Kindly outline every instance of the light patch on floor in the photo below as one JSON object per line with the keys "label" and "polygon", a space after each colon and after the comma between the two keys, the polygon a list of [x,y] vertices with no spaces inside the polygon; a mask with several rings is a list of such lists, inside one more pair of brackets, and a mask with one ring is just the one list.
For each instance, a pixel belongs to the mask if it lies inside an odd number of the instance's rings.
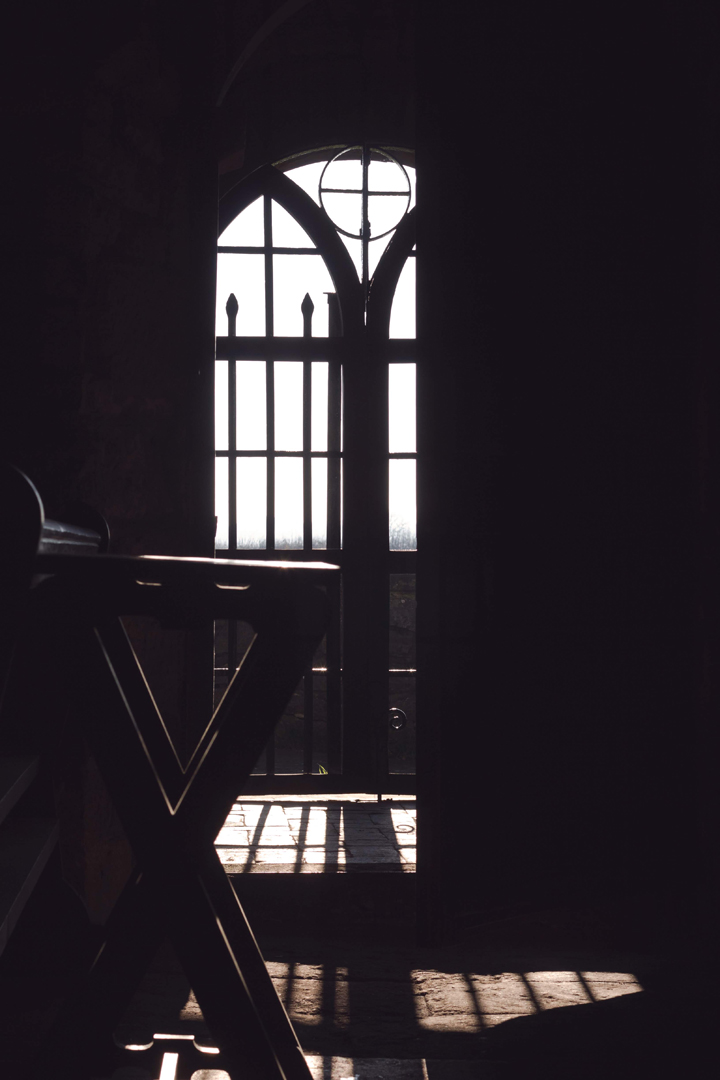
{"label": "light patch on floor", "polygon": [[608,972],[589,972],[585,971],[578,973],[587,985],[594,1000],[601,1001],[642,991],[643,988],[636,976],[630,973]]}
{"label": "light patch on floor", "polygon": [[[643,989],[635,975],[621,972],[585,972],[563,971],[505,972],[498,974],[455,973],[417,969],[410,973],[416,1019],[424,1031],[440,1032],[477,1033],[512,1019],[555,1008],[588,1004],[639,992]],[[323,965],[278,962],[268,961],[267,966],[279,996],[293,1022],[308,1026],[329,1022],[338,1028],[348,1028],[352,1022],[350,1004],[352,977],[344,967],[324,969]],[[201,1012],[192,992],[180,1015],[180,1020],[201,1020]],[[333,983],[328,994],[325,984],[329,979]]]}
{"label": "light patch on floor", "polygon": [[412,976],[416,1016],[419,1026],[428,1031],[477,1032],[514,1018],[552,1009],[595,1002],[639,992],[643,989],[636,977],[632,973],[610,972],[539,971],[525,973],[507,972],[495,975],[455,974],[436,971],[414,970]]}
{"label": "light patch on floor", "polygon": [[404,872],[414,872],[416,867],[416,812],[414,799],[388,798],[379,803],[375,799],[339,796],[332,799],[243,799],[235,804],[214,843],[220,860],[230,873],[256,873],[271,870],[280,872],[317,873],[330,868],[337,872],[369,866]]}

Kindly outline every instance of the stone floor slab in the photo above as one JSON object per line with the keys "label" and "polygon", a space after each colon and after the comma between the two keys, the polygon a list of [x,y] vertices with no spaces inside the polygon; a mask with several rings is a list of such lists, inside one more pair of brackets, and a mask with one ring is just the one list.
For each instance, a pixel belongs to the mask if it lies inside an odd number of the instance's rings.
{"label": "stone floor slab", "polygon": [[333,800],[320,800],[307,797],[291,799],[241,799],[235,804],[216,840],[218,854],[223,864],[234,869],[241,867],[249,873],[263,872],[269,866],[275,866],[278,872],[298,872],[303,867],[341,866],[414,871],[416,859],[416,828],[414,800],[378,803],[371,798],[352,800],[343,796]]}

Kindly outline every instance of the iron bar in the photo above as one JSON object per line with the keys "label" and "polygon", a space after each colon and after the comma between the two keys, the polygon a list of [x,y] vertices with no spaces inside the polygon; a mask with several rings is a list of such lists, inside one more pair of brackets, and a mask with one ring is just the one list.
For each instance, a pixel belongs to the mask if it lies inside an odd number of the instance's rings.
{"label": "iron bar", "polygon": [[[342,590],[341,580],[328,588],[330,614],[326,638],[327,674],[326,687],[327,743],[327,762],[329,774],[340,774],[342,770],[342,620],[341,616]],[[328,364],[328,425],[327,444],[328,448],[327,548],[339,552],[341,545],[341,474],[342,372],[340,358],[332,357]],[[341,339],[342,319],[338,295],[334,293],[327,293],[328,307],[328,331],[331,339]]]}
{"label": "iron bar", "polygon": [[266,415],[267,437],[267,504],[266,527],[266,547],[268,551],[274,552],[275,548],[275,424],[274,361],[266,361]]}
{"label": "iron bar", "polygon": [[265,336],[271,339],[274,335],[274,300],[273,277],[272,228],[272,199],[266,194],[263,201],[264,229],[264,241],[265,297],[266,325]]}
{"label": "iron bar", "polygon": [[368,219],[368,172],[370,156],[367,145],[362,146],[362,186],[361,233],[362,271],[363,300],[365,305],[367,304],[369,277],[368,246],[370,238],[370,223]]}
{"label": "iron bar", "polygon": [[313,706],[314,680],[312,669],[308,669],[303,679],[303,702],[304,706],[303,713],[303,774],[309,774],[313,773],[313,729],[314,711]]}
{"label": "iron bar", "polygon": [[[368,190],[368,196],[401,196],[407,199],[408,191],[382,191]],[[322,187],[322,193],[363,194],[363,189],[342,189],[338,188]]]}
{"label": "iron bar", "polygon": [[[275,437],[274,364],[270,361],[266,361],[266,415],[267,437],[267,486],[266,547],[268,551],[275,551]],[[274,339],[274,300],[272,238],[272,198],[265,194],[263,203],[264,214],[265,264],[265,293],[266,325],[265,336],[267,340]]]}
{"label": "iron bar", "polygon": [[[228,507],[229,521],[228,550],[229,558],[235,556],[237,549],[237,473],[236,460],[237,427],[236,408],[237,404],[236,375],[236,360],[232,359],[228,361]],[[235,672],[238,664],[237,647],[237,625],[234,619],[227,622],[227,661],[229,673]],[[239,307],[236,297],[231,292],[226,305],[226,311],[228,318],[228,337],[232,339],[236,338],[236,324]]]}
{"label": "iron bar", "polygon": [[287,254],[320,255],[319,249],[312,247],[303,247],[261,246],[242,245],[234,246],[222,246],[218,245],[218,253],[239,254],[265,254],[268,252],[273,255],[278,254]]}
{"label": "iron bar", "polygon": [[[237,542],[237,503],[236,450],[236,429],[237,425],[236,410],[237,403],[236,376],[236,360],[231,358],[228,362],[228,504],[229,526],[228,545],[230,553],[235,553]],[[226,305],[228,320],[228,329],[230,338],[234,340],[238,307],[237,301],[232,293]],[[231,299],[235,299],[235,305],[231,304]]]}
{"label": "iron bar", "polygon": [[[275,450],[275,458],[288,457],[294,457],[299,458],[304,456],[304,451],[279,450]],[[265,455],[255,450],[238,450],[234,453],[237,458],[246,457],[260,457]],[[312,458],[324,458],[328,457],[328,453],[324,451],[310,451],[308,455]],[[226,450],[217,450],[216,457],[220,458],[227,457],[230,452]],[[338,452],[334,452],[329,456],[340,458],[341,454]],[[411,454],[403,455],[399,454],[395,456],[404,456],[411,457]]]}
{"label": "iron bar", "polygon": [[[330,358],[328,365],[328,464],[327,545],[328,549],[339,549],[341,545],[341,524],[340,520],[341,500],[341,450],[342,384],[341,364],[337,358]],[[328,293],[329,317],[329,333],[334,336],[341,333],[341,321],[338,298],[335,293]]]}
{"label": "iron bar", "polygon": [[[312,361],[306,357],[303,361],[303,456],[303,549],[309,555],[312,551],[312,461],[311,457],[312,419]],[[311,669],[306,672],[303,682],[303,773],[308,774],[313,772],[313,675]],[[304,338],[312,338],[312,318],[314,306],[309,294],[306,294],[302,304]]]}
{"label": "iron bar", "polygon": [[[312,361],[307,358],[302,361],[303,367],[302,419],[303,427],[302,441],[303,475],[303,549],[310,554],[312,550],[312,468],[311,464],[312,374]],[[314,306],[308,293],[302,302],[302,310],[304,326],[304,338],[312,338],[312,317]]]}
{"label": "iron bar", "polygon": [[[217,337],[216,359],[257,359],[266,357],[297,360],[309,356],[316,360],[335,358],[341,360],[347,355],[348,345],[343,337],[314,338],[310,339],[283,337],[274,338],[243,336],[235,338]],[[372,350],[365,358],[366,366],[373,366],[383,363],[416,363],[414,339],[396,339],[374,340]]]}
{"label": "iron bar", "polygon": [[341,614],[342,594],[341,580],[328,585],[329,619],[326,635],[326,657],[327,669],[326,682],[327,750],[328,772],[332,774],[340,774],[342,770],[342,621]]}

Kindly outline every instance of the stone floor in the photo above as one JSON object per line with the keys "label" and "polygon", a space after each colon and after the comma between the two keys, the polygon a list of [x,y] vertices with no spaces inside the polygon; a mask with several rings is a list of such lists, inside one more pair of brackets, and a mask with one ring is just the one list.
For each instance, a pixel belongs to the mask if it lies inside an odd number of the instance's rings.
{"label": "stone floor", "polygon": [[[712,965],[705,962],[701,942],[683,953],[664,939],[657,901],[650,896],[624,898],[618,903],[596,900],[490,924],[462,944],[438,948],[416,946],[414,922],[414,805],[408,798],[381,802],[354,797],[340,800],[242,799],[218,837],[219,851],[252,926],[274,982],[292,1020],[314,1080],[643,1080],[705,1077],[699,1047],[716,1038],[718,997]],[[129,1050],[123,1066],[98,1075],[99,1080],[226,1080],[201,1013],[171,948],[161,947],[115,1035],[123,1046],[149,1046],[147,1052]],[[64,893],[47,899],[18,934],[19,955],[35,951],[34,968],[9,969],[0,985],[0,1024],[17,1040],[18,1061],[42,1030],[42,1006],[52,1006],[67,969],[59,929],[75,912]],[[19,1071],[0,1061],[0,1078],[20,1076]]]}
{"label": "stone floor", "polygon": [[291,872],[296,873],[348,872],[352,870],[414,872],[416,855],[416,822],[415,799],[388,795],[379,802],[375,796],[346,795],[321,800],[287,796],[269,801],[266,797],[244,798],[235,805],[216,841],[216,850],[229,873]]}
{"label": "stone floor", "polygon": [[[314,1080],[531,1080],[637,1080],[700,1076],[691,1067],[694,1040],[687,1019],[697,1022],[704,1005],[698,981],[659,958],[576,945],[547,949],[513,944],[512,935],[468,948],[418,949],[399,932],[395,943],[351,933],[310,937],[270,934],[255,920],[258,938],[275,985],[292,1019]],[[118,1034],[145,1044],[155,1036],[158,1050],[167,1045],[166,1073],[156,1072],[164,1080],[175,1080],[170,1054],[179,1052],[182,1067],[182,1046],[160,1043],[156,1036],[173,1034],[212,1047],[199,1008],[171,955],[160,956]],[[204,1069],[180,1068],[176,1080],[227,1080],[221,1070],[210,1070],[211,1058]],[[117,1071],[112,1080],[157,1080],[156,1074],[138,1069],[132,1073]],[[677,1046],[678,1037],[688,1039],[688,1050]],[[689,1071],[677,1070],[684,1061]],[[671,1061],[674,1072],[663,1069]]]}
{"label": "stone floor", "polygon": [[[691,1050],[678,1045],[678,1034],[703,1015],[682,965],[643,945],[643,933],[617,933],[617,914],[600,909],[546,912],[490,927],[469,945],[421,949],[414,942],[413,898],[415,851],[414,800],[350,796],[329,800],[245,798],[235,806],[217,840],[219,854],[248,913],[276,987],[294,1025],[314,1080],[622,1080],[698,1075],[691,1068]],[[183,1054],[183,1045],[213,1046],[202,1014],[171,952],[162,952],[117,1033],[122,1042],[142,1044],[155,1038],[160,1080],[227,1080],[208,1055],[201,1069]],[[112,1080],[157,1080],[155,1074],[138,1069],[117,1072]]]}

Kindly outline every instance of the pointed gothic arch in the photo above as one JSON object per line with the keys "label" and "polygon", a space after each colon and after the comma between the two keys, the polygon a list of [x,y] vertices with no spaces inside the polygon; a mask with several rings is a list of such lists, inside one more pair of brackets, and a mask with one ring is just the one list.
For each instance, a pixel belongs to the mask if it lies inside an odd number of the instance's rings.
{"label": "pointed gothic arch", "polygon": [[268,197],[287,210],[309,236],[322,255],[334,284],[342,316],[344,336],[357,335],[362,330],[362,302],[360,284],[351,258],[328,217],[317,205],[307,193],[273,165],[266,165],[255,171],[228,192],[220,202],[219,213],[219,235],[244,210],[260,197]]}

